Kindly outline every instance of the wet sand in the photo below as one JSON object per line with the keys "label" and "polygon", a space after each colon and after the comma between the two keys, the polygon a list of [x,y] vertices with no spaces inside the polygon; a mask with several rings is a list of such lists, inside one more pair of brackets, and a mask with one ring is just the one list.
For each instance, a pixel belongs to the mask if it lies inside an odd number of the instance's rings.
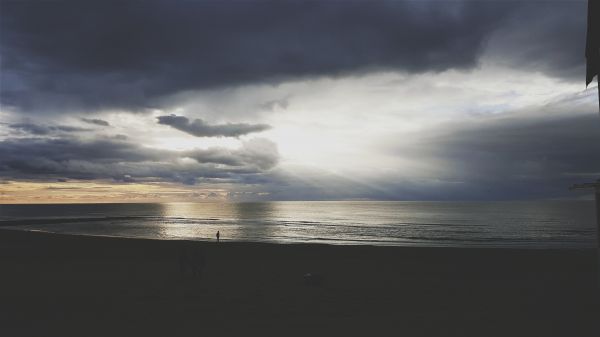
{"label": "wet sand", "polygon": [[[349,336],[600,336],[600,312],[595,250],[525,250],[481,248],[422,248],[312,245],[304,244],[282,245],[258,243],[166,241],[73,236],[0,229],[0,336],[201,336],[206,335]],[[201,276],[195,277],[189,272],[181,273],[181,259],[201,267]],[[306,278],[307,272],[318,277]]]}

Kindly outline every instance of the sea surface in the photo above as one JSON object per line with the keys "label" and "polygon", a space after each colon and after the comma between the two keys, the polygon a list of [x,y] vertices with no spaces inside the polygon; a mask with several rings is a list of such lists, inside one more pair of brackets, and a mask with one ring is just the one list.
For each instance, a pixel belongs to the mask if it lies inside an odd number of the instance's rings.
{"label": "sea surface", "polygon": [[0,205],[0,227],[74,234],[168,239],[214,240],[216,231],[220,231],[222,240],[285,243],[318,243],[352,245],[489,247],[553,248],[590,248],[596,245],[595,207],[592,201],[480,202],[406,202],[352,201],[332,202],[317,201],[313,202],[203,203],[123,204]]}

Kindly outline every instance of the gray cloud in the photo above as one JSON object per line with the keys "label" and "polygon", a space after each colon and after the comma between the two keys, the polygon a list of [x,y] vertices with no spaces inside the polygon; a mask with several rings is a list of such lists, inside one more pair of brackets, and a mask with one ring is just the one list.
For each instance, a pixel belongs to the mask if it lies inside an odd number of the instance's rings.
{"label": "gray cloud", "polygon": [[110,126],[110,125],[107,121],[99,119],[93,119],[85,118],[81,118],[81,121],[86,122],[84,123],[92,124],[100,126]]}
{"label": "gray cloud", "polygon": [[233,150],[221,148],[211,148],[204,150],[197,150],[186,152],[185,156],[192,158],[200,162],[207,162],[232,166],[243,166],[256,168],[262,170],[267,170],[272,168],[278,163],[279,155],[276,145],[271,141],[264,139],[254,139],[245,142],[241,148]]}
{"label": "gray cloud", "polygon": [[266,101],[260,104],[259,107],[264,110],[271,111],[277,111],[275,110],[280,109],[284,110],[288,108],[290,104],[289,100],[289,96],[284,98]]}
{"label": "gray cloud", "polygon": [[483,121],[473,121],[458,125],[448,125],[448,129],[429,137],[421,138],[418,142],[398,147],[395,152],[400,156],[409,157],[413,156],[422,162],[440,165],[437,176],[426,177],[421,181],[417,178],[403,186],[397,186],[399,192],[406,191],[407,186],[414,186],[414,190],[407,193],[413,197],[424,199],[497,199],[571,197],[576,196],[567,189],[572,183],[594,181],[600,173],[600,122],[596,113],[567,115],[563,113],[558,116],[518,116],[494,118]]}
{"label": "gray cloud", "polygon": [[1,98],[5,105],[31,112],[66,111],[77,109],[88,111],[106,108],[119,108],[137,110],[160,105],[161,98],[183,91],[260,82],[278,82],[289,78],[312,76],[333,76],[374,69],[393,69],[410,72],[442,71],[451,68],[467,68],[475,66],[486,40],[520,5],[514,3],[461,1],[412,2],[392,1],[317,2],[289,1],[212,2],[192,1],[169,3],[162,1],[122,1],[117,5],[111,1],[3,2],[0,19],[3,83]]}
{"label": "gray cloud", "polygon": [[520,4],[520,8],[507,18],[506,22],[490,35],[485,57],[505,66],[516,67],[533,72],[541,72],[564,79],[585,83],[585,62],[586,16],[587,7],[585,1],[569,0],[571,1],[524,1]]}
{"label": "gray cloud", "polygon": [[269,129],[270,125],[262,124],[232,123],[213,125],[208,124],[201,119],[196,119],[191,123],[188,118],[183,116],[169,115],[167,116],[161,116],[157,117],[159,124],[167,125],[179,130],[198,137],[237,137],[251,133],[264,131]]}
{"label": "gray cloud", "polygon": [[[223,149],[213,149],[207,150],[213,157],[194,156],[195,163],[183,162],[181,152],[152,149],[122,140],[109,139],[81,140],[74,138],[26,138],[12,139],[0,140],[0,177],[15,179],[113,179],[126,182],[141,181],[173,181],[191,184],[201,181],[220,182],[243,182],[248,176],[261,174],[275,165],[279,157],[274,144],[264,140],[249,141],[241,148],[234,151]],[[220,161],[215,158],[231,158],[235,165],[215,165]]]}
{"label": "gray cloud", "polygon": [[9,128],[21,131],[22,132],[35,135],[47,135],[58,132],[77,132],[90,131],[90,129],[83,128],[63,125],[56,125],[58,126],[50,125],[46,125],[31,123],[16,123],[12,124],[8,124]]}

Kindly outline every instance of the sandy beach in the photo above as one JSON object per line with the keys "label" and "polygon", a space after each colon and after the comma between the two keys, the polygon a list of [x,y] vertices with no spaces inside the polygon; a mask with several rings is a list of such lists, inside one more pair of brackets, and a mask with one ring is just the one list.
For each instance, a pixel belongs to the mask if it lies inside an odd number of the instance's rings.
{"label": "sandy beach", "polygon": [[[480,336],[599,336],[600,330],[596,261],[596,250],[543,250],[375,247],[370,246],[286,245],[231,242],[189,242],[74,236],[0,229],[0,336],[16,336],[251,335],[311,335]],[[188,265],[200,266],[196,277],[189,271]]]}

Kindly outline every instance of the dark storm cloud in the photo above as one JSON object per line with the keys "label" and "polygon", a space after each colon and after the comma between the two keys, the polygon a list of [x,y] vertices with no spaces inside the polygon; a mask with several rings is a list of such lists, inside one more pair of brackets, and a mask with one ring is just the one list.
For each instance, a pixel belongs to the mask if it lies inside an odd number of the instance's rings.
{"label": "dark storm cloud", "polygon": [[[396,186],[399,192],[406,191],[407,186],[414,185],[415,189],[409,194],[422,199],[491,199],[575,197],[567,188],[572,184],[578,182],[594,181],[600,172],[600,127],[597,114],[567,116],[564,112],[560,117],[548,116],[499,118],[479,123],[471,121],[460,125],[448,126],[448,130],[424,139],[407,147],[400,146],[397,150],[399,156],[414,156],[424,162],[431,161],[441,166],[439,176],[433,178],[431,183],[424,181],[419,184],[413,182],[403,186]],[[394,185],[387,183],[390,188]]]}
{"label": "dark storm cloud", "polygon": [[534,72],[538,71],[557,77],[580,82],[585,81],[585,66],[586,14],[587,10],[586,1],[569,0],[565,1],[524,1],[520,4],[520,8],[508,17],[507,21],[491,35],[486,53],[494,62]]}
{"label": "dark storm cloud", "polygon": [[110,125],[107,121],[99,119],[93,119],[85,118],[81,118],[82,121],[89,124],[92,124],[100,126],[110,126]]}
{"label": "dark storm cloud", "polygon": [[[592,115],[546,121],[538,124],[522,125],[514,125],[510,128],[506,126],[499,131],[503,133],[491,139],[489,144],[485,144],[490,151],[496,150],[493,145],[497,147],[497,156],[506,159],[514,159],[515,164],[506,168],[508,172],[513,168],[513,177],[520,178],[543,178],[548,177],[557,178],[580,175],[588,178],[600,172],[600,146],[600,125],[597,120],[598,116]],[[509,141],[512,136],[513,141]]]}
{"label": "dark storm cloud", "polygon": [[[81,140],[74,138],[26,138],[12,139],[0,140],[0,177],[11,179],[113,179],[126,182],[143,181],[174,181],[190,184],[207,179],[218,179],[229,182],[239,182],[244,180],[246,175],[254,175],[261,174],[274,166],[278,160],[278,154],[274,144],[265,140],[256,140],[248,142],[238,150],[216,149],[204,150],[212,155],[205,158],[201,156],[194,156],[195,163],[185,163],[181,161],[184,156],[178,152],[146,148],[126,141],[113,139]],[[221,161],[217,158],[229,158],[234,165],[223,167]]]}
{"label": "dark storm cloud", "polygon": [[0,20],[3,82],[1,97],[3,104],[31,112],[62,111],[82,108],[86,111],[105,108],[141,109],[160,105],[160,99],[169,95],[188,90],[219,87],[258,82],[276,82],[293,77],[316,76],[332,76],[373,69],[394,69],[410,72],[440,71],[452,68],[466,68],[474,66],[488,36],[509,17],[518,5],[514,3],[459,1],[412,2],[390,1],[315,2],[291,1],[250,1],[246,2],[188,1],[167,2],[163,1],[3,1]]}
{"label": "dark storm cloud", "polygon": [[78,161],[95,162],[101,164],[106,164],[124,161],[133,162],[157,160],[161,158],[168,158],[167,152],[147,149],[132,143],[104,140],[84,141],[72,138],[59,139],[31,138],[23,139],[7,139],[0,142],[0,164],[9,167],[18,166],[25,170],[39,166],[43,162],[59,162]]}
{"label": "dark storm cloud", "polygon": [[467,172],[466,177],[481,179],[489,177],[494,180],[500,178],[509,180],[555,178],[567,175],[590,175],[600,172],[600,157],[595,154],[600,153],[600,124],[597,116],[587,115],[568,118],[553,119],[544,121],[536,120],[524,121],[520,120],[506,121],[493,125],[488,125],[478,130],[458,130],[452,135],[437,138],[436,142],[442,145],[438,156],[457,162],[462,162],[466,166],[471,165],[478,170]]}
{"label": "dark storm cloud", "polygon": [[36,135],[47,135],[58,132],[77,132],[90,131],[90,129],[83,128],[63,125],[56,125],[58,126],[50,125],[46,125],[31,123],[15,123],[7,125],[12,129],[17,130],[26,133]]}
{"label": "dark storm cloud", "polygon": [[208,124],[201,119],[196,119],[191,123],[188,118],[183,116],[170,115],[166,116],[161,116],[157,117],[159,124],[167,125],[179,130],[198,137],[237,137],[251,133],[264,131],[270,128],[270,126],[265,124],[230,123],[224,124],[212,125]]}

